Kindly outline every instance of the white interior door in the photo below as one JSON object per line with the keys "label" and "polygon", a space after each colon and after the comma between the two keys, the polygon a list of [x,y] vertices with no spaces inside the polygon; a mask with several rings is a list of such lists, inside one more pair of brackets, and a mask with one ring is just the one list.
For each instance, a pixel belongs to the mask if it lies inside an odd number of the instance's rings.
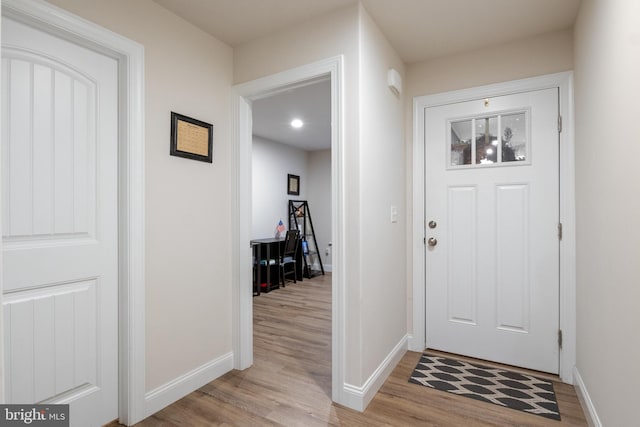
{"label": "white interior door", "polygon": [[559,358],[558,338],[559,322],[559,247],[558,232],[559,208],[558,89],[542,90],[426,108],[425,113],[426,192],[425,221],[427,241],[426,262],[426,347],[558,374]]}
{"label": "white interior door", "polygon": [[117,328],[117,211],[118,76],[116,60],[24,24],[2,17],[2,192],[4,307],[5,396],[8,403],[70,403],[70,418],[72,426],[97,426],[117,418],[118,351]]}

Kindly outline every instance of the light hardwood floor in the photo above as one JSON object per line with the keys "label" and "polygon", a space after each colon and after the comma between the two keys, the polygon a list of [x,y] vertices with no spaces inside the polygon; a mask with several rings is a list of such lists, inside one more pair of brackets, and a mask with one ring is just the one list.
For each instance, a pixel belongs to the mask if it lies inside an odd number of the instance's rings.
{"label": "light hardwood floor", "polygon": [[363,414],[331,403],[331,276],[327,275],[297,283],[254,298],[254,366],[244,371],[233,371],[212,382],[138,424],[136,426],[265,426],[272,425],[295,426],[479,426],[587,426],[573,387],[556,381],[554,385],[563,421],[555,421],[409,383],[408,378],[418,361],[421,353],[407,352]]}

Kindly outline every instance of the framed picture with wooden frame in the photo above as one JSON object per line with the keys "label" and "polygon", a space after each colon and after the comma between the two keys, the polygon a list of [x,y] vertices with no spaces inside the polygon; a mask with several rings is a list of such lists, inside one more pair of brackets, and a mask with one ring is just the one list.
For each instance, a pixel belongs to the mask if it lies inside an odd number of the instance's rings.
{"label": "framed picture with wooden frame", "polygon": [[300,177],[296,175],[288,174],[287,183],[287,194],[292,195],[299,195],[300,191]]}
{"label": "framed picture with wooden frame", "polygon": [[173,112],[171,112],[171,128],[170,155],[211,163],[213,159],[212,152],[212,139],[213,125],[196,119]]}

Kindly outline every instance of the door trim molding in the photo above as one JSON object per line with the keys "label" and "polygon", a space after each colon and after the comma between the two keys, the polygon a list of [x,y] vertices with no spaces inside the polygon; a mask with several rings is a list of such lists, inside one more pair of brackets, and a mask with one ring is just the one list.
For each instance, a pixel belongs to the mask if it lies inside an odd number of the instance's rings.
{"label": "door trim molding", "polygon": [[[2,0],[2,14],[48,32],[68,39],[80,45],[114,58],[118,61],[119,85],[119,182],[118,186],[119,202],[118,217],[119,227],[118,233],[119,321],[119,367],[118,394],[119,422],[130,425],[145,419],[145,299],[145,202],[144,187],[145,171],[144,148],[145,136],[144,129],[145,117],[144,94],[144,46],[48,3],[32,0]],[[4,374],[1,381],[4,387]]]}
{"label": "door trim molding", "polygon": [[426,237],[425,228],[425,151],[424,147],[425,125],[425,108],[489,97],[507,95],[526,91],[559,88],[559,110],[563,120],[563,128],[560,135],[560,220],[563,225],[563,238],[560,245],[560,327],[563,332],[563,347],[560,351],[559,375],[562,381],[572,384],[576,355],[576,272],[575,259],[576,253],[575,238],[575,163],[573,84],[573,71],[553,74],[425,96],[415,97],[413,101],[413,196],[412,250],[413,272],[413,332],[410,336],[409,349],[415,351],[423,351],[426,345],[425,317],[426,297],[425,245],[420,240]]}
{"label": "door trim molding", "polygon": [[233,142],[232,165],[235,170],[231,191],[234,198],[232,205],[232,237],[233,339],[234,365],[235,369],[246,369],[253,364],[253,328],[252,289],[248,284],[252,281],[250,244],[251,236],[251,173],[252,120],[251,104],[254,100],[329,77],[331,81],[331,137],[332,239],[333,243],[332,286],[332,400],[339,403],[345,402],[348,396],[344,380],[345,343],[344,268],[344,192],[343,113],[344,109],[343,70],[343,56],[337,56],[237,85],[233,87]]}

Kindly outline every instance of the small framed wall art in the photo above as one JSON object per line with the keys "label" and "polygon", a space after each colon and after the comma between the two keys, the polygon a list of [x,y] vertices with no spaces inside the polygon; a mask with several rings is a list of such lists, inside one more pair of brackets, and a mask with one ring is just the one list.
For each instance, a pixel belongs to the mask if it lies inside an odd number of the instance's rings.
{"label": "small framed wall art", "polygon": [[213,125],[196,119],[173,112],[171,112],[171,130],[170,155],[201,161],[212,163],[212,139]]}
{"label": "small framed wall art", "polygon": [[299,192],[300,182],[300,177],[296,175],[288,174],[287,183],[287,194],[292,195],[299,195],[300,191]]}

